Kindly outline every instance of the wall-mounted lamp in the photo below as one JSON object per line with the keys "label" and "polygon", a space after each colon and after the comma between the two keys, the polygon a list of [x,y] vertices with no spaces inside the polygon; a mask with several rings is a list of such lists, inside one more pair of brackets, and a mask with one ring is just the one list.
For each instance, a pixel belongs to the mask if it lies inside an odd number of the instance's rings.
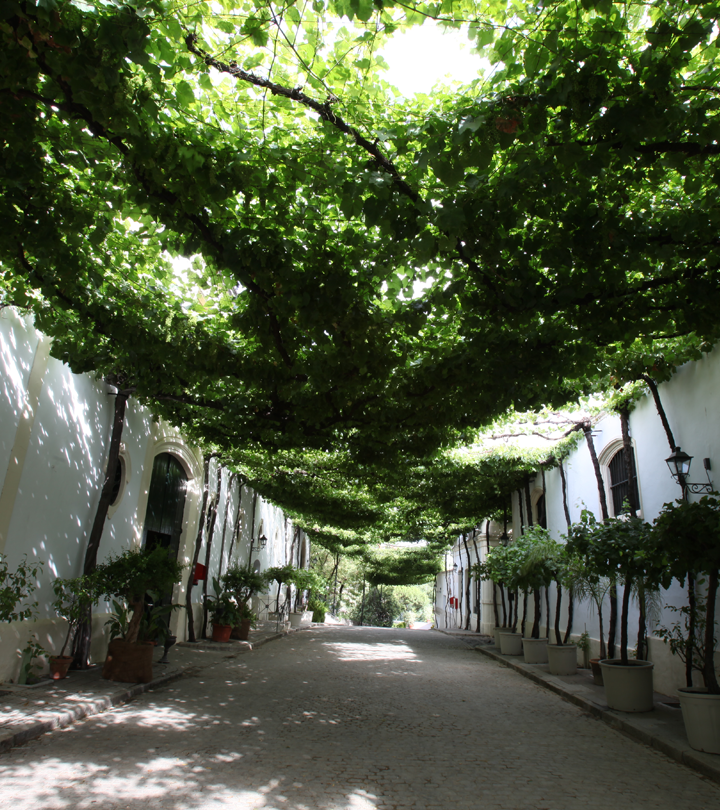
{"label": "wall-mounted lamp", "polygon": [[458,565],[456,561],[453,566],[453,572],[456,573],[457,573],[458,569]]}
{"label": "wall-mounted lamp", "polygon": [[260,549],[264,549],[267,545],[267,537],[263,534],[262,533],[258,539],[258,546]]}
{"label": "wall-mounted lamp", "polygon": [[[665,460],[672,476],[680,485],[683,491],[683,497],[689,492],[695,494],[707,494],[713,492],[713,486],[711,482],[704,484],[687,482],[693,457],[682,451],[680,447],[676,447],[673,453]],[[703,458],[703,464],[707,474],[711,469],[711,463],[709,458]]]}

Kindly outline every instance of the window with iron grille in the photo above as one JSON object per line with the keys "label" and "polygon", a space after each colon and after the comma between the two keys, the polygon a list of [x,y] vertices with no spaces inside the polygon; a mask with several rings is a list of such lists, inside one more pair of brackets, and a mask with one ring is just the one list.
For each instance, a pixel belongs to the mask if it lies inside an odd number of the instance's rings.
{"label": "window with iron grille", "polygon": [[631,459],[632,481],[628,481],[627,469],[625,461],[625,451],[623,447],[613,455],[608,465],[613,508],[613,514],[619,515],[626,511],[623,507],[624,501],[630,501],[630,484],[633,488],[634,499],[638,509],[640,503],[636,469],[634,458],[634,453],[630,450]]}

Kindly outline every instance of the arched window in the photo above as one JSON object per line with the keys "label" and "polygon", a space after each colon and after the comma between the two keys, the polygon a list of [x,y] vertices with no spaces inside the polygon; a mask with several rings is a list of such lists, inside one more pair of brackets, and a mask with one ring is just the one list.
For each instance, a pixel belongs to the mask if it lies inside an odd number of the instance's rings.
{"label": "arched window", "polygon": [[608,470],[612,508],[614,515],[619,515],[629,510],[623,506],[625,501],[630,501],[630,492],[632,487],[636,508],[640,508],[640,502],[636,468],[634,454],[631,447],[630,454],[631,479],[629,481],[625,455],[625,449],[621,447],[612,457],[608,463]]}

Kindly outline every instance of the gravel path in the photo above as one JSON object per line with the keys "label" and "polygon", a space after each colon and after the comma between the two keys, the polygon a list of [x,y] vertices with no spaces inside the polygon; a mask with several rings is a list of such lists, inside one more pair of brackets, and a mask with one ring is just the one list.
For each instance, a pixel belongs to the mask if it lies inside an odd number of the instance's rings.
{"label": "gravel path", "polygon": [[521,676],[476,653],[463,642],[432,631],[329,627],[302,631],[238,659],[228,660],[141,697],[130,704],[45,736],[0,756],[0,806],[9,810],[40,810],[46,808],[214,809],[369,810],[375,808],[544,810],[646,808],[677,810],[717,810],[720,806],[720,789],[684,767],[628,739]]}

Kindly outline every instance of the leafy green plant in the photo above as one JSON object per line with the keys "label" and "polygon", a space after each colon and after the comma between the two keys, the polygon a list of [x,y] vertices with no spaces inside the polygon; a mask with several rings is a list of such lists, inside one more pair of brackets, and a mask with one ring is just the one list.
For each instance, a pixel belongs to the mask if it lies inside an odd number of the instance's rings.
{"label": "leafy green plant", "polygon": [[139,635],[145,609],[145,594],[151,591],[166,593],[179,581],[183,567],[163,546],[157,546],[151,550],[143,549],[130,549],[117,556],[112,556],[105,562],[97,566],[96,572],[99,593],[125,600],[132,612],[123,636],[125,642],[134,643],[139,641]]}
{"label": "leafy green plant", "polygon": [[326,614],[328,607],[327,603],[318,596],[311,596],[308,603],[308,608],[313,612],[312,617],[312,621],[316,623],[323,623],[325,620]]}
{"label": "leafy green plant", "polygon": [[53,583],[53,590],[56,598],[52,606],[56,614],[64,618],[68,624],[67,634],[58,656],[63,657],[70,640],[82,621],[87,618],[92,607],[99,599],[98,578],[97,572],[91,574],[69,579],[57,578]]}
{"label": "leafy green plant", "polygon": [[235,626],[241,622],[242,608],[235,601],[232,593],[223,587],[222,583],[215,577],[213,577],[213,586],[215,593],[207,596],[206,601],[214,625]]}
{"label": "leafy green plant", "polygon": [[25,555],[15,569],[11,571],[4,556],[0,554],[0,622],[21,621],[31,619],[36,615],[37,601],[28,603],[36,586],[36,580],[43,566],[42,562],[38,561],[28,562]]}
{"label": "leafy green plant", "polygon": [[696,606],[690,605],[684,615],[687,619],[685,661],[690,670],[690,677],[697,656],[702,663],[703,680],[710,694],[720,694],[720,688],[714,662],[714,652],[718,641],[715,635],[716,613],[716,604],[720,570],[720,499],[715,496],[704,496],[697,502],[680,501],[666,504],[654,522],[653,530],[658,543],[659,564],[663,566],[663,579],[666,587],[673,577],[683,582],[690,576],[696,581],[705,580],[706,589],[704,607],[702,652],[698,655],[696,650],[698,627]]}
{"label": "leafy green plant", "polygon": [[37,659],[47,656],[47,652],[40,642],[36,634],[31,634],[26,647],[22,650],[21,665],[21,670],[17,682],[21,684],[38,682],[38,674],[42,668],[42,664]]}
{"label": "leafy green plant", "polygon": [[633,588],[637,581],[642,580],[645,589],[657,589],[665,572],[657,556],[657,544],[650,525],[634,515],[610,518],[602,522],[593,521],[588,513],[580,524],[573,524],[568,533],[567,552],[572,556],[580,556],[586,569],[586,579],[598,582],[603,577],[609,580],[622,582],[624,587],[620,623],[621,636],[620,649],[622,662],[626,664],[628,660],[628,611]]}
{"label": "leafy green plant", "polygon": [[224,589],[231,593],[238,605],[243,605],[247,603],[255,593],[262,591],[267,586],[267,580],[263,575],[247,569],[247,567],[234,563],[221,578],[221,581]]}

